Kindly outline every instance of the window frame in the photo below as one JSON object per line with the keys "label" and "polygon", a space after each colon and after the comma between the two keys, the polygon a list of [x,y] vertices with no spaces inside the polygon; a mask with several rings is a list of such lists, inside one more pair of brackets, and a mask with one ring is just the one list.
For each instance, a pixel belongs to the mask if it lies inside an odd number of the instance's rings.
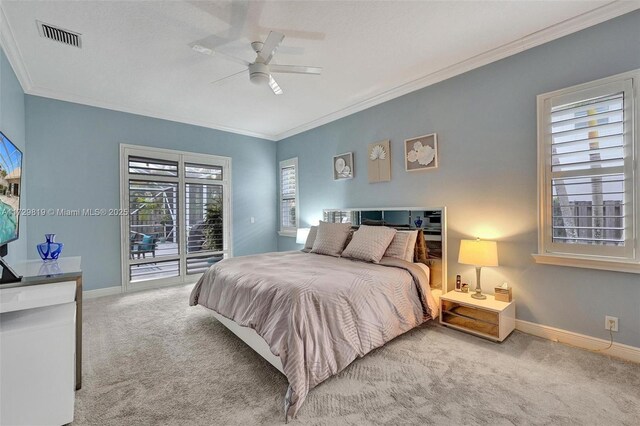
{"label": "window frame", "polygon": [[[223,202],[225,207],[223,211],[223,250],[218,252],[211,251],[206,254],[221,254],[225,257],[233,257],[233,226],[231,222],[233,205],[232,186],[231,182],[232,166],[230,157],[151,147],[126,144],[120,144],[120,206],[122,211],[129,211],[129,181],[134,180],[155,182],[160,181],[178,183],[178,222],[179,236],[178,241],[179,251],[177,255],[171,255],[157,260],[162,261],[178,260],[179,264],[179,276],[133,282],[129,279],[129,265],[152,263],[149,259],[143,260],[130,260],[129,255],[130,243],[128,238],[130,229],[130,215],[120,215],[121,237],[121,268],[123,292],[140,290],[157,287],[196,282],[202,273],[187,274],[187,260],[198,257],[203,253],[188,253],[187,246],[188,233],[186,229],[186,185],[190,183],[201,184],[215,184],[223,187]],[[145,175],[129,173],[129,156],[161,160],[174,161],[178,163],[178,176]],[[223,173],[221,180],[210,180],[186,177],[185,164],[198,164],[222,167]]]}
{"label": "window frame", "polygon": [[[640,151],[640,118],[638,114],[640,110],[640,69],[547,93],[537,96],[537,112],[538,178],[537,182],[538,198],[538,252],[532,256],[537,263],[636,273],[640,273],[640,190],[638,158]],[[563,104],[606,94],[607,89],[618,86],[625,93],[624,112],[631,122],[625,132],[625,156],[623,169],[625,177],[625,247],[577,245],[557,243],[552,241],[553,224],[552,213],[553,206],[551,140],[549,130],[551,111],[554,105]],[[584,171],[580,176],[588,177],[589,171]]]}
{"label": "window frame", "polygon": [[[280,161],[278,171],[278,219],[279,223],[278,230],[279,228],[278,235],[286,237],[291,237],[295,238],[299,227],[300,220],[299,215],[299,194],[300,190],[299,183],[299,178],[298,157],[294,157],[292,158]],[[283,227],[282,207],[283,203],[282,180],[282,169],[294,166],[295,172],[295,182],[296,186],[295,199],[295,208],[296,220],[295,227]]]}

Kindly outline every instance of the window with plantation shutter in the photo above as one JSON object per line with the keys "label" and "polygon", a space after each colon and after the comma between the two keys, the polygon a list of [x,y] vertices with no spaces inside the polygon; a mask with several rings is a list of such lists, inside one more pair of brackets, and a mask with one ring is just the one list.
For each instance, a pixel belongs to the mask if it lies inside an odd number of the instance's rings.
{"label": "window with plantation shutter", "polygon": [[[637,167],[638,85],[640,81],[638,72],[633,72],[538,96],[539,146],[539,208],[540,218],[538,259],[543,263],[562,264],[544,257],[548,255],[596,262],[568,262],[575,266],[596,267],[600,269],[634,270],[640,262],[638,240],[638,195],[640,191]],[[615,264],[625,264],[619,269]]]}
{"label": "window with plantation shutter", "polygon": [[280,162],[279,173],[279,201],[280,210],[280,234],[286,236],[291,236],[295,237],[298,226],[298,180],[297,176],[298,170],[298,165],[297,158],[294,158]]}
{"label": "window with plantation shutter", "polygon": [[230,196],[230,158],[190,153],[155,148],[121,145],[121,196],[122,210],[128,213],[122,217],[122,249],[123,283],[125,290],[145,288],[162,284],[180,283],[194,281],[193,275],[200,274],[217,262],[231,255]]}

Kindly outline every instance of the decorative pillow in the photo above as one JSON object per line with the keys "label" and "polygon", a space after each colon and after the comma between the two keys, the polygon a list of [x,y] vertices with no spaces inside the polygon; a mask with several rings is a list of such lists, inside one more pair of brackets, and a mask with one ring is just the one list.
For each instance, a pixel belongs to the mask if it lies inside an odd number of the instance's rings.
{"label": "decorative pillow", "polygon": [[411,231],[402,231],[398,230],[386,251],[384,256],[398,258],[409,262],[413,262],[414,253],[416,240],[418,232],[417,230]]}
{"label": "decorative pillow", "polygon": [[317,235],[318,227],[319,226],[311,226],[306,240],[305,245],[302,251],[307,252],[307,253],[311,251],[312,247]]}
{"label": "decorative pillow", "polygon": [[419,263],[426,263],[428,259],[428,249],[427,249],[423,231],[421,228],[418,232],[415,246],[414,257],[414,262]]}
{"label": "decorative pillow", "polygon": [[312,246],[311,253],[328,255],[338,257],[342,252],[347,238],[351,229],[351,223],[331,223],[320,221],[316,237]]}
{"label": "decorative pillow", "polygon": [[350,229],[349,233],[346,240],[345,239],[345,243],[343,247],[343,250],[348,246],[351,241],[353,237],[353,235],[355,231],[354,229]]}
{"label": "decorative pillow", "polygon": [[351,241],[342,254],[342,257],[345,257],[378,263],[384,254],[397,232],[395,229],[381,226],[373,226],[361,225],[359,229],[354,233]]}

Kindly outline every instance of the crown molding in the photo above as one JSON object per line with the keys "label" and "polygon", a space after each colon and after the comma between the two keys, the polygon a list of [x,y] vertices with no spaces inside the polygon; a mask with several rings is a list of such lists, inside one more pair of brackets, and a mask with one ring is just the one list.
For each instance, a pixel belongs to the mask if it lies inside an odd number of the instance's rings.
{"label": "crown molding", "polygon": [[636,10],[640,8],[640,1],[617,0],[593,10],[553,25],[514,41],[490,50],[427,75],[406,83],[354,104],[276,135],[275,140],[281,140],[326,124],[404,95],[421,89],[515,54],[614,18]]}
{"label": "crown molding", "polygon": [[545,43],[636,10],[640,8],[640,0],[617,0],[583,14],[556,24],[524,37],[401,85],[278,134],[269,134],[228,127],[215,123],[183,117],[178,115],[157,110],[149,110],[105,102],[76,95],[47,89],[35,86],[28,72],[0,0],[0,43],[25,93],[31,95],[49,98],[96,107],[188,124],[273,141],[278,141],[304,132],[426,87]]}
{"label": "crown molding", "polygon": [[210,122],[183,117],[175,114],[141,108],[132,108],[122,105],[106,102],[68,93],[48,89],[36,86],[28,73],[24,60],[19,50],[12,30],[0,0],[0,45],[3,49],[22,87],[24,93],[29,95],[38,96],[90,106],[122,112],[198,126],[246,136],[255,137],[272,141],[276,140],[274,135],[267,134],[229,127]]}
{"label": "crown molding", "polygon": [[134,107],[132,108],[125,106],[97,100],[59,91],[54,91],[39,87],[33,87],[28,91],[24,90],[26,94],[48,98],[105,109],[159,119],[208,128],[235,134],[264,139],[271,141],[276,141],[275,137],[272,135],[249,131],[225,126],[201,120],[196,120],[174,114]]}
{"label": "crown molding", "polygon": [[4,51],[7,58],[13,69],[24,92],[31,89],[33,86],[32,80],[24,64],[24,61],[15,41],[15,39],[8,20],[5,13],[0,0],[0,46]]}

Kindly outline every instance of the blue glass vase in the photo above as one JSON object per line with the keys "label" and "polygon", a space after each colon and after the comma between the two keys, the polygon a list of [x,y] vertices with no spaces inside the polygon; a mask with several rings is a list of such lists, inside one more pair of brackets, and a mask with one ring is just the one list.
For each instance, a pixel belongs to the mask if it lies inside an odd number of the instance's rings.
{"label": "blue glass vase", "polygon": [[423,222],[421,218],[419,217],[421,216],[417,216],[417,218],[414,222],[414,223],[417,228],[421,228]]}
{"label": "blue glass vase", "polygon": [[37,245],[37,250],[40,256],[44,260],[57,259],[62,251],[63,247],[63,243],[55,242],[55,234],[45,234],[46,241],[43,243]]}

